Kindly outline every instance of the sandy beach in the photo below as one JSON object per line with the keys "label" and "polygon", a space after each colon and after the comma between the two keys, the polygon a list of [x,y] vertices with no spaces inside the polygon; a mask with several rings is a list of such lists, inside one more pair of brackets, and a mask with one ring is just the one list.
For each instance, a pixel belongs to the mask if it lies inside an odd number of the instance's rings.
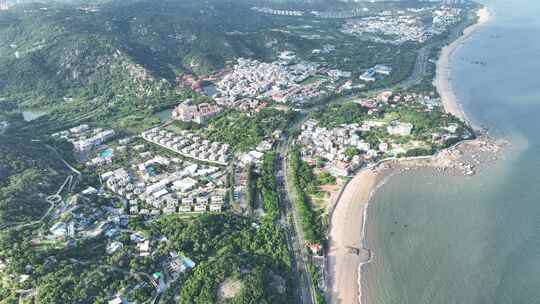
{"label": "sandy beach", "polygon": [[[369,169],[363,169],[350,181],[336,203],[331,218],[329,230],[329,250],[327,256],[328,282],[328,298],[332,303],[349,304],[367,302],[362,296],[361,279],[362,265],[370,260],[370,252],[362,247],[364,236],[364,227],[367,215],[367,207],[371,196],[391,173],[393,169],[376,171]],[[452,89],[450,75],[450,66],[453,53],[462,45],[464,41],[482,25],[490,20],[490,12],[484,8],[478,11],[478,22],[465,30],[462,36],[449,45],[443,48],[437,66],[437,71],[434,83],[441,96],[445,111],[467,121],[467,118]],[[423,163],[435,162],[434,167],[447,167],[448,154],[456,151],[445,151],[431,159],[427,158]],[[402,161],[391,161],[398,165],[414,165],[419,162],[415,160]]]}
{"label": "sandy beach", "polygon": [[467,122],[467,118],[457,97],[452,89],[451,75],[451,66],[453,54],[464,42],[467,39],[480,27],[489,21],[490,21],[491,17],[489,10],[487,8],[483,8],[478,11],[478,21],[473,25],[465,29],[462,36],[449,45],[444,47],[441,52],[436,69],[436,75],[434,83],[441,97],[442,103],[446,112],[450,113],[459,118]]}
{"label": "sandy beach", "polygon": [[[332,220],[330,230],[331,235],[327,260],[328,268],[331,272],[329,277],[334,280],[330,282],[332,303],[357,303],[360,295],[359,287],[359,267],[361,263],[369,258],[369,252],[362,249],[362,239],[364,220],[364,212],[369,200],[372,189],[374,189],[380,179],[381,175],[373,170],[365,169],[356,175],[346,186],[332,215]],[[360,252],[353,252],[358,248]]]}
{"label": "sandy beach", "polygon": [[457,175],[464,176],[474,174],[478,168],[488,165],[496,160],[503,146],[508,143],[502,140],[496,142],[490,138],[483,136],[473,140],[461,142],[450,148],[428,157],[393,158],[384,160],[370,168],[364,168],[348,183],[339,197],[332,212],[329,230],[329,246],[326,265],[327,269],[328,299],[330,303],[348,304],[368,302],[362,294],[361,284],[362,266],[371,260],[371,252],[363,246],[367,216],[367,209],[372,196],[390,178],[396,174],[405,174],[411,170],[426,168],[434,168],[434,174]]}

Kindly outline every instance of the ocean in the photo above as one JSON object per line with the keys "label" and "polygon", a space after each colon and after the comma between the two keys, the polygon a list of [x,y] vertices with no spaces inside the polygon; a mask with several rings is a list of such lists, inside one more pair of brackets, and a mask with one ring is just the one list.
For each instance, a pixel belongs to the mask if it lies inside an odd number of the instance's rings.
{"label": "ocean", "polygon": [[522,303],[527,304],[540,303],[540,17],[540,1],[536,0],[483,0],[495,18],[472,35],[455,54],[452,61],[452,85],[467,115],[475,124],[489,127],[491,135],[509,139],[512,144],[495,164],[471,177],[439,176],[429,169],[392,177],[374,196],[368,210],[367,245],[373,250],[374,260],[366,267],[363,277],[364,290],[369,304],[419,304],[480,303],[491,304]]}

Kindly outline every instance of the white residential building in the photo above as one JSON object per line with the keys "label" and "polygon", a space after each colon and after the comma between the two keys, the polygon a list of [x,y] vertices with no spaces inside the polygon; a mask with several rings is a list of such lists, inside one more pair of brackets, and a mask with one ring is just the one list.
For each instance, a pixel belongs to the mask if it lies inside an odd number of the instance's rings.
{"label": "white residential building", "polygon": [[398,122],[390,125],[387,128],[388,133],[392,135],[406,136],[410,135],[414,126],[410,123],[404,123]]}

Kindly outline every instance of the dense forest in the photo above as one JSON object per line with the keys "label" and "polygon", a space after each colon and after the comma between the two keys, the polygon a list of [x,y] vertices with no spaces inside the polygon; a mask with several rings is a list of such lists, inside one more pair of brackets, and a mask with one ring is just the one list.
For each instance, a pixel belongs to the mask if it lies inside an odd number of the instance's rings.
{"label": "dense forest", "polygon": [[[0,288],[0,303],[11,303],[18,298],[16,289],[32,288],[37,290],[36,299],[44,303],[104,303],[119,291],[126,290],[124,296],[142,303],[154,294],[147,275],[161,270],[162,261],[173,251],[192,258],[197,264],[195,270],[180,277],[162,297],[161,303],[177,303],[176,297],[180,294],[180,303],[218,303],[218,291],[221,284],[228,280],[238,281],[241,287],[234,297],[234,303],[291,303],[294,292],[291,288],[291,262],[284,231],[269,218],[258,224],[251,219],[229,214],[207,215],[190,218],[183,218],[177,215],[165,216],[152,223],[133,221],[133,228],[143,232],[152,240],[168,240],[155,243],[156,248],[151,257],[137,257],[129,245],[129,234],[120,237],[126,245],[113,255],[106,255],[101,237],[79,242],[76,247],[62,247],[33,244],[31,239],[35,231],[29,228],[22,230],[5,230],[0,233],[0,261],[10,261],[8,272],[31,274],[31,279],[22,283],[13,282]],[[133,288],[141,284],[143,288]]]}
{"label": "dense forest", "polygon": [[224,142],[229,144],[237,150],[244,151],[254,148],[258,144],[266,137],[270,137],[275,130],[279,130],[284,131],[288,125],[295,117],[295,113],[291,111],[287,112],[282,111],[271,108],[267,108],[257,113],[250,115],[242,112],[231,110],[211,119],[208,123],[208,128],[204,131],[211,140]]}
{"label": "dense forest", "polygon": [[306,241],[309,243],[315,243],[324,244],[326,239],[326,238],[320,211],[315,209],[310,200],[308,194],[313,191],[317,185],[317,179],[308,164],[301,159],[300,152],[297,146],[291,151],[290,162],[294,190],[296,207],[299,210],[301,223],[305,234]]}
{"label": "dense forest", "polygon": [[356,103],[348,102],[350,103],[337,104],[322,108],[321,110],[316,112],[312,114],[312,118],[317,119],[322,127],[325,127],[330,129],[338,126],[342,124],[346,124],[359,123],[367,118],[368,109],[363,107]]}
{"label": "dense forest", "polygon": [[254,226],[251,220],[231,215],[204,215],[193,220],[187,221],[179,220],[176,216],[162,218],[155,224],[150,227],[152,235],[165,236],[169,240],[168,244],[159,248],[159,252],[164,254],[172,250],[184,253],[192,258],[199,264],[194,273],[187,278],[180,291],[182,303],[217,303],[217,288],[228,278],[240,280],[243,286],[241,291],[234,303],[290,303],[293,291],[280,285],[290,286],[290,257],[286,243],[284,230],[274,225],[272,220],[265,220],[260,225]]}
{"label": "dense forest", "polygon": [[8,129],[4,135],[0,134],[0,224],[6,224],[34,220],[40,217],[49,206],[45,199],[49,195],[54,194],[68,174],[64,165],[58,160],[57,156],[48,149],[41,142],[33,141],[29,138],[20,134],[12,135]]}

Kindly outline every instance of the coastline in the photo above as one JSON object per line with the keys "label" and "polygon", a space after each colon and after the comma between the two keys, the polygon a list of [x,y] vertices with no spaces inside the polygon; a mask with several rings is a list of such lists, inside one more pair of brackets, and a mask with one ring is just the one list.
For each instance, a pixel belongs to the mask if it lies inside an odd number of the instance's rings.
{"label": "coastline", "polygon": [[[364,215],[367,211],[367,206],[373,190],[380,181],[382,175],[379,172],[368,169],[364,169],[359,172],[353,178],[346,186],[340,197],[332,214],[332,219],[329,229],[331,237],[329,243],[329,250],[327,256],[327,265],[330,272],[330,277],[335,279],[328,285],[332,287],[329,292],[334,303],[355,303],[361,291],[358,288],[361,277],[359,272],[357,271],[363,263],[369,261],[370,252],[363,248],[363,238],[357,237],[364,234],[366,217]],[[358,250],[358,254],[351,253],[351,251]]]}
{"label": "coastline", "polygon": [[476,23],[466,28],[460,37],[448,45],[442,48],[439,58],[436,65],[436,75],[434,80],[434,84],[441,98],[444,109],[447,113],[450,113],[468,123],[472,123],[468,119],[452,87],[451,70],[452,58],[454,54],[472,34],[476,32],[481,26],[490,21],[492,17],[489,11],[486,7],[484,7],[478,11],[478,19]]}
{"label": "coastline", "polygon": [[[363,294],[362,272],[363,266],[371,261],[371,251],[364,245],[366,234],[366,223],[368,219],[368,208],[373,194],[395,173],[408,170],[412,167],[431,167],[443,170],[450,168],[456,169],[454,162],[463,155],[463,151],[458,150],[460,146],[470,146],[478,148],[484,152],[494,150],[483,138],[476,141],[460,144],[429,157],[413,158],[400,160],[394,159],[384,160],[372,167],[365,168],[359,171],[345,187],[338,198],[331,216],[329,231],[329,247],[327,258],[329,295],[330,303],[356,303],[363,304],[367,303],[365,294]],[[434,83],[440,96],[445,111],[471,124],[467,117],[452,88],[450,73],[453,53],[479,28],[492,19],[488,8],[484,7],[478,11],[478,19],[476,23],[466,28],[461,36],[450,44],[442,48],[436,67],[436,75]],[[351,253],[351,249],[358,249],[357,254]]]}

